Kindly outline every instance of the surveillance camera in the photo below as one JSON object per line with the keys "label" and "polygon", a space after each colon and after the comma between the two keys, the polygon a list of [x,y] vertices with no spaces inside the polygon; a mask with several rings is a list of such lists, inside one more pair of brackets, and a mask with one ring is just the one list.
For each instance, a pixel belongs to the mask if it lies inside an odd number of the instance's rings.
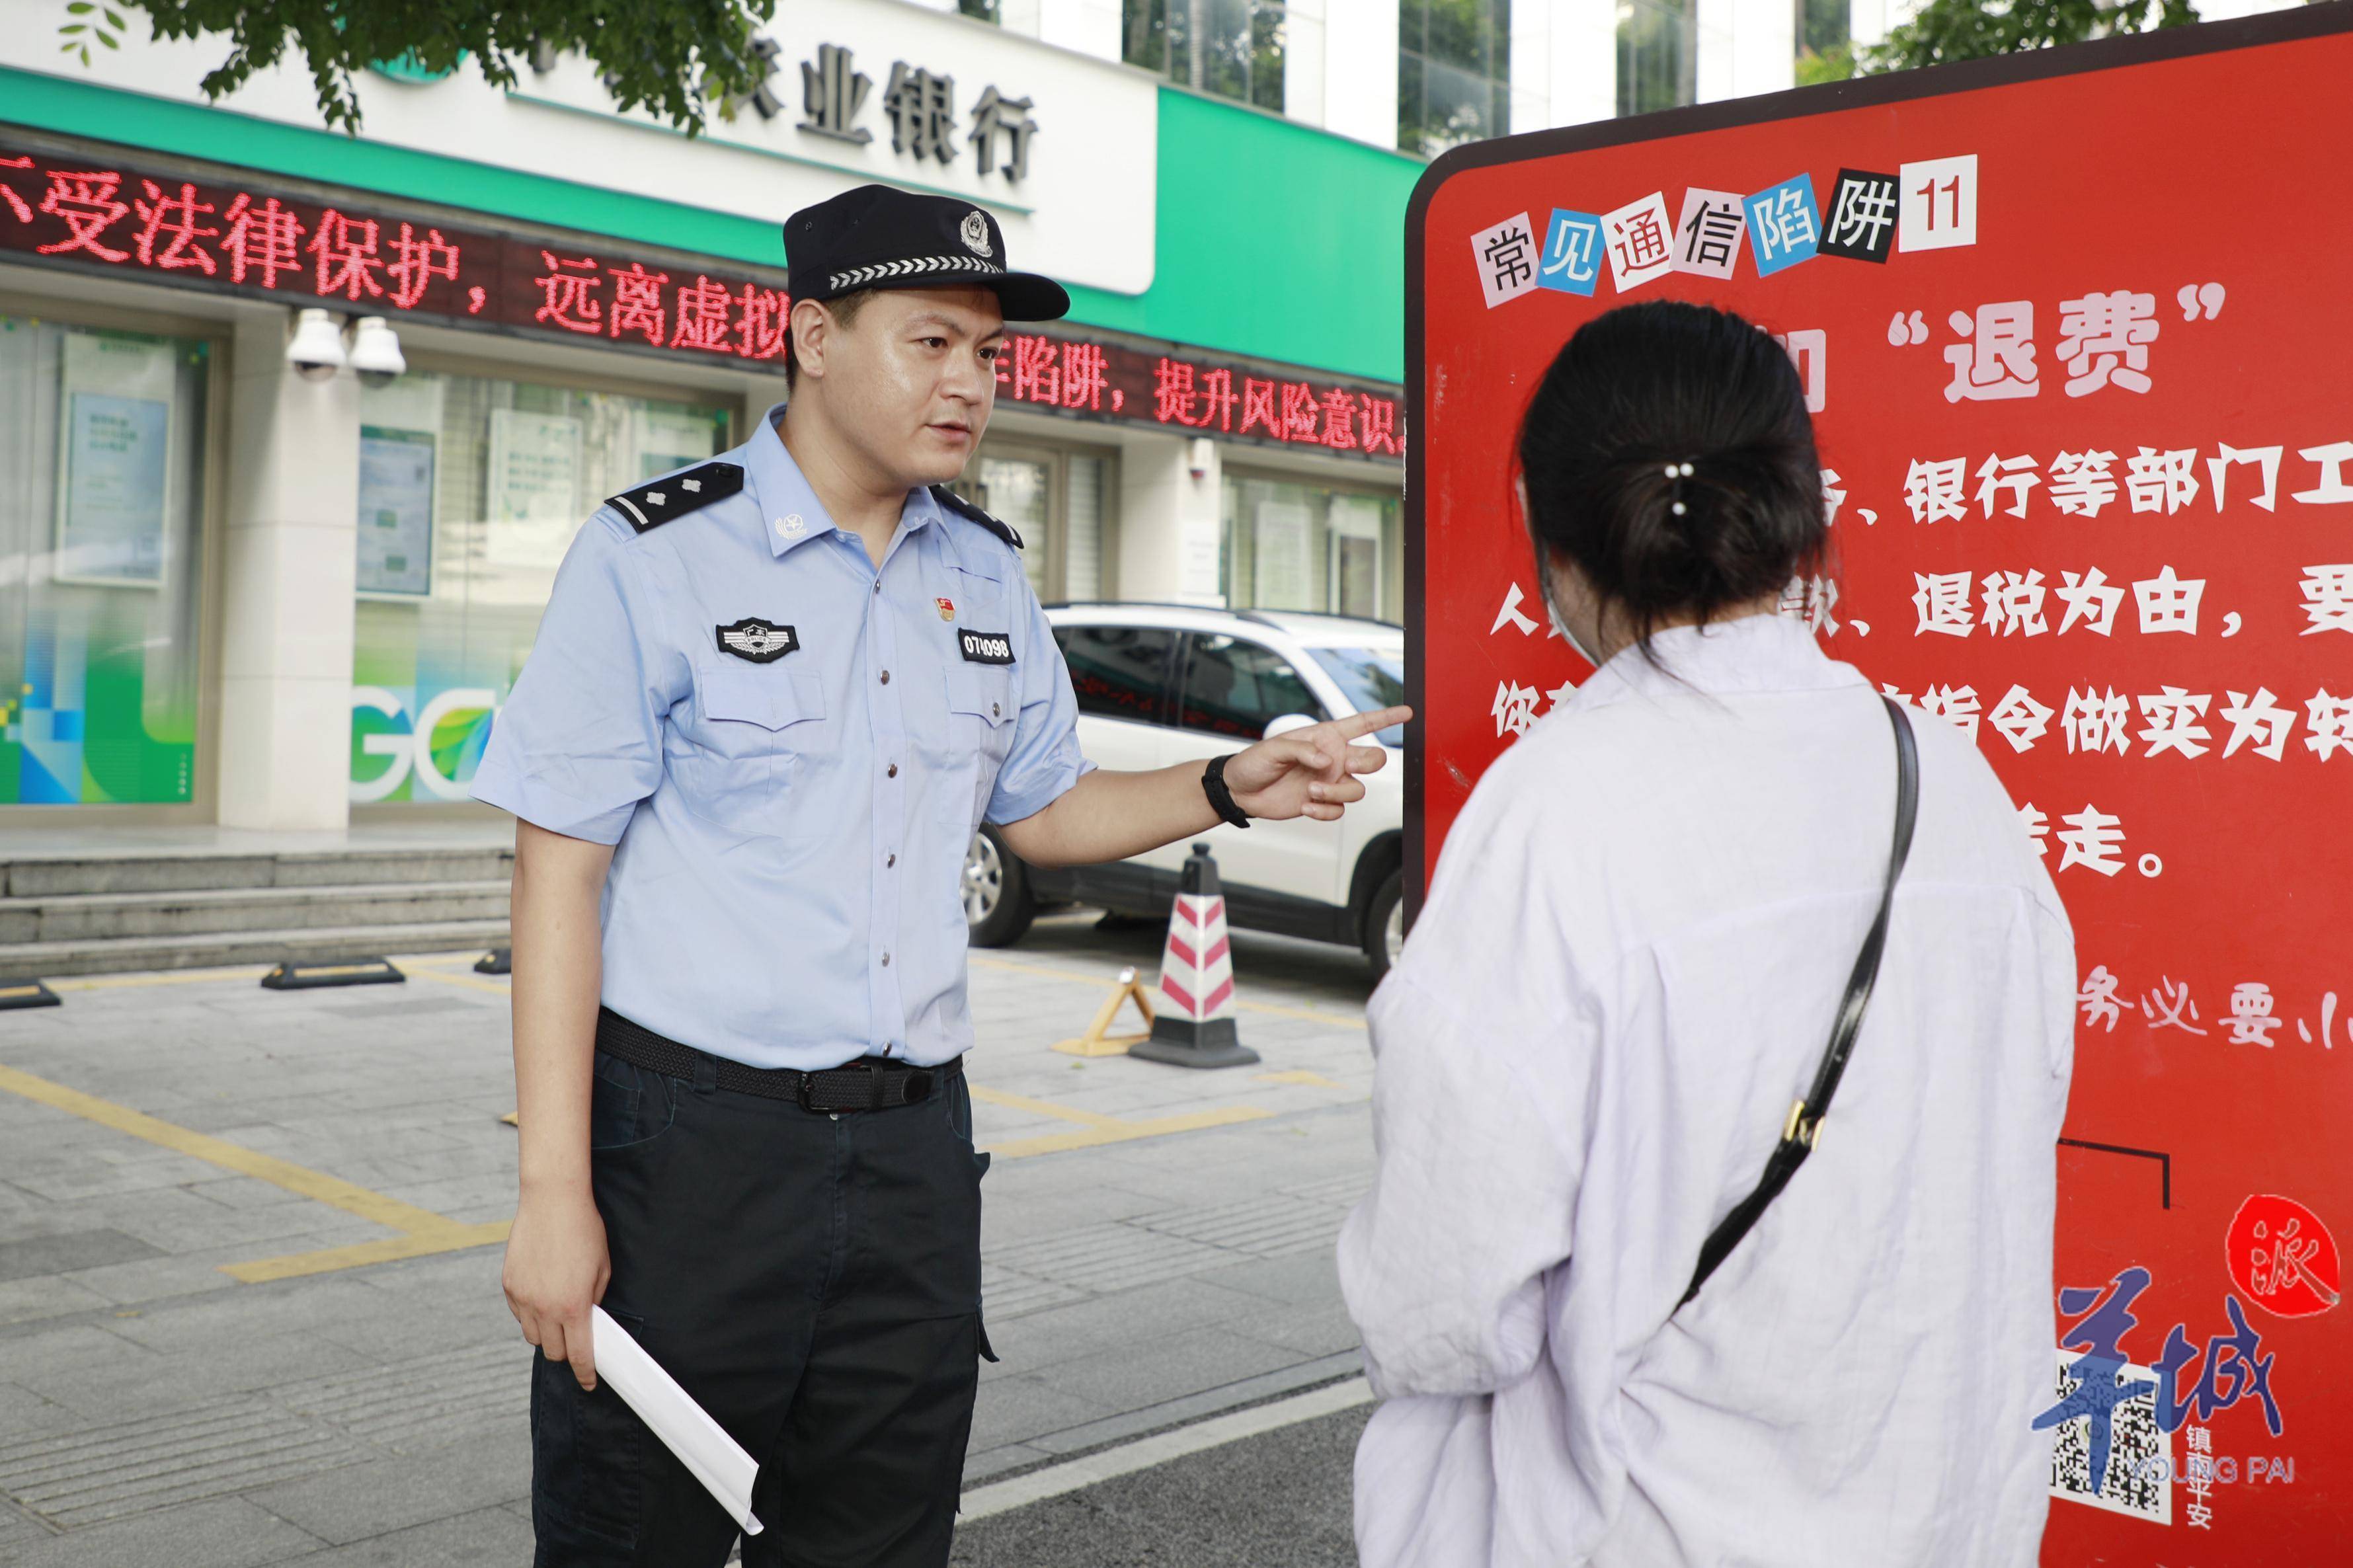
{"label": "surveillance camera", "polygon": [[305,380],[319,381],[329,379],[347,363],[341,331],[332,314],[324,309],[307,308],[298,311],[296,330],[288,345],[285,358]]}
{"label": "surveillance camera", "polygon": [[1189,443],[1188,458],[1188,468],[1191,478],[1197,480],[1205,479],[1214,459],[1214,444],[1207,437],[1196,437]]}
{"label": "surveillance camera", "polygon": [[385,386],[405,373],[406,365],[396,333],[384,317],[373,316],[360,318],[354,330],[349,362],[365,386]]}

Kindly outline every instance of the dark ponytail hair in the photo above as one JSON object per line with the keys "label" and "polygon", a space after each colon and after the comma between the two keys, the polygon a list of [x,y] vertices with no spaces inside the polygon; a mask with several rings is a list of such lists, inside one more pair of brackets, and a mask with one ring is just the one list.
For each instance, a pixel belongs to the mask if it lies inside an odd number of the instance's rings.
{"label": "dark ponytail hair", "polygon": [[1818,458],[1799,374],[1785,350],[1766,331],[1735,313],[1683,301],[1655,300],[1613,309],[1583,324],[1552,363],[1532,398],[1518,435],[1517,452],[1535,544],[1557,550],[1630,621],[1645,658],[1661,620],[1679,614],[1705,622],[1728,607],[1778,592],[1827,556],[1827,537]]}

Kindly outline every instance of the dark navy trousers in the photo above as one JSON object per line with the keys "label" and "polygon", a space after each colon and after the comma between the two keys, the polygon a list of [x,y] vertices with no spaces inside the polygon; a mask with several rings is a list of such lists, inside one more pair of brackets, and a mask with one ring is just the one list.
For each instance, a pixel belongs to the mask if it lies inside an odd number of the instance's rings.
{"label": "dark navy trousers", "polygon": [[[979,1186],[988,1158],[973,1148],[969,1088],[958,1073],[917,1105],[833,1114],[715,1086],[707,1060],[693,1079],[648,1071],[598,1048],[595,1057],[590,1132],[593,1192],[606,1227],[612,1273],[602,1304],[759,1464],[753,1505],[765,1531],[744,1539],[744,1568],[939,1568],[947,1561],[981,1356],[992,1359],[980,1317]],[[739,1531],[735,1522],[604,1381],[584,1394],[568,1363],[534,1356],[531,1403],[536,1568],[721,1568]]]}

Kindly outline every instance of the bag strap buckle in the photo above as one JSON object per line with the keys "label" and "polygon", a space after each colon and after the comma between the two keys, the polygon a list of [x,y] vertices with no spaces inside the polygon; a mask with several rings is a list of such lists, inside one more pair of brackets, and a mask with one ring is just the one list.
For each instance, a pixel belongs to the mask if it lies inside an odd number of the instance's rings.
{"label": "bag strap buckle", "polygon": [[1827,1113],[1807,1117],[1807,1100],[1800,1099],[1793,1102],[1781,1135],[1783,1142],[1799,1144],[1810,1151],[1817,1147],[1820,1127]]}

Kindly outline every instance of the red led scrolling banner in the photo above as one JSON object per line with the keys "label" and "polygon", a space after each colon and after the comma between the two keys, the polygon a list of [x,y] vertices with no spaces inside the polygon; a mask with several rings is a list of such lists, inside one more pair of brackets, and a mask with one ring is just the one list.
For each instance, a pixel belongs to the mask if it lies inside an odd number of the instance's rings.
{"label": "red led scrolling banner", "polygon": [[[327,201],[267,191],[250,184],[143,171],[90,149],[37,151],[0,142],[0,253],[44,264],[396,319],[419,319],[781,371],[790,297],[775,280],[642,258],[596,241],[524,237],[441,222],[365,199]],[[1009,333],[997,372],[1000,401],[1064,417],[1149,426],[1394,464],[1403,454],[1397,390],[1282,373],[1065,333]]]}
{"label": "red led scrolling banner", "polygon": [[2342,1308],[2335,1226],[2353,1223],[2353,386],[2343,372],[2353,300],[2337,279],[2353,243],[2343,172],[2352,165],[2353,18],[2335,6],[1677,115],[1494,144],[1432,173],[1411,231],[1419,431],[1409,466],[1409,623],[1419,658],[1420,749],[1410,761],[1425,877],[1479,774],[1590,672],[1548,631],[1509,492],[1511,441],[1535,381],[1577,324],[1623,301],[1681,297],[1734,309],[1778,336],[1809,386],[1841,568],[1787,594],[1831,653],[1975,739],[2002,779],[2072,915],[2080,966],[2076,1064],[2061,1174],[2051,1424],[2058,1437],[2045,1562],[2230,1568],[2316,1560],[2353,1511],[2353,1310]]}
{"label": "red led scrolling banner", "polygon": [[1014,332],[998,364],[999,402],[1111,422],[1154,425],[1168,431],[1315,450],[1333,457],[1396,460],[1403,456],[1404,427],[1396,392],[1254,369],[1096,342]]}
{"label": "red led scrolling banner", "polygon": [[212,179],[198,181],[99,160],[88,152],[35,152],[0,142],[0,252],[41,262],[142,276],[150,280],[398,319],[425,318],[570,340],[589,339],[624,349],[752,363],[781,363],[788,300],[784,289],[754,278],[643,260],[613,247],[529,240],[398,214],[369,201],[320,201]]}

